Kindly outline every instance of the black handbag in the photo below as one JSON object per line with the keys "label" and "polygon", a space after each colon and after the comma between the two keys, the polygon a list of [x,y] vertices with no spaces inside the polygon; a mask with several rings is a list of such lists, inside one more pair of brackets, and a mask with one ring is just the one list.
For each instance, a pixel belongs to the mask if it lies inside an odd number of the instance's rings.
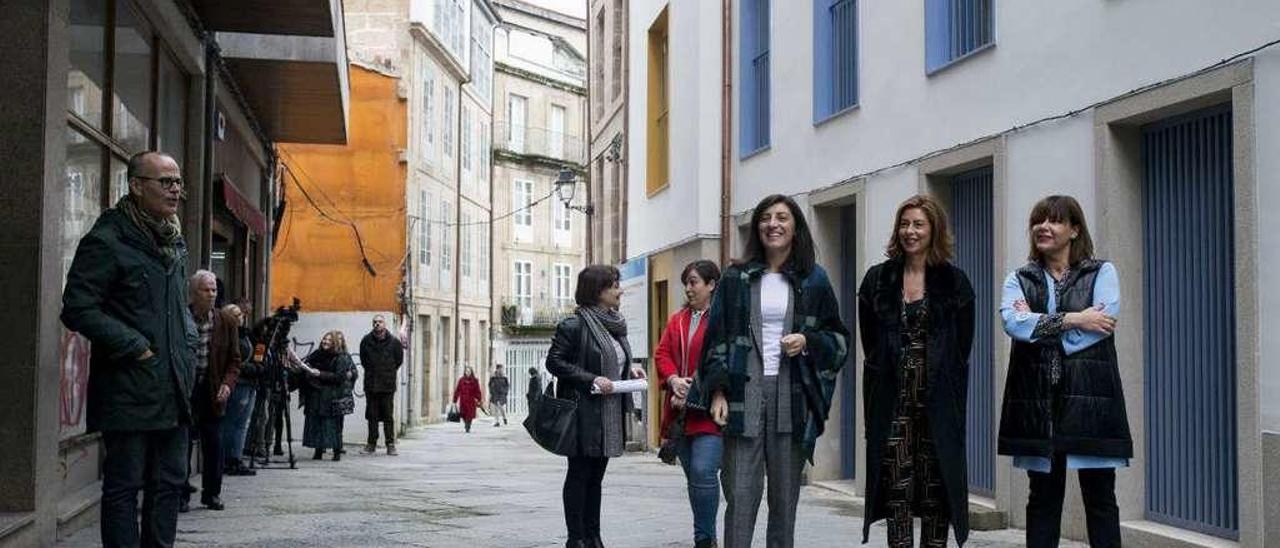
{"label": "black handbag", "polygon": [[577,398],[571,399],[556,397],[555,386],[548,382],[544,395],[533,401],[528,415],[523,424],[533,440],[542,448],[556,455],[571,456],[577,454],[577,426],[576,413],[578,405]]}
{"label": "black handbag", "polygon": [[448,422],[461,422],[461,415],[457,405],[451,403],[447,410],[447,416],[446,418]]}

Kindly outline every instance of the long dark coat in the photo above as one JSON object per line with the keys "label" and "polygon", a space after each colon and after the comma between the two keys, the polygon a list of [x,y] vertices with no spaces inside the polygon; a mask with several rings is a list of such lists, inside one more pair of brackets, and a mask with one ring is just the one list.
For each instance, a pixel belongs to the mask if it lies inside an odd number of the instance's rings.
{"label": "long dark coat", "polygon": [[301,384],[301,402],[306,416],[329,417],[340,417],[331,403],[337,400],[353,396],[352,385],[357,373],[354,365],[349,355],[345,353],[336,353],[323,350],[318,350],[307,356],[305,362],[319,372],[315,377],[306,377]]}
{"label": "long dark coat", "polygon": [[[937,452],[956,541],[963,544],[968,534],[968,489],[965,444],[965,428],[969,357],[973,339],[975,310],[973,288],[963,271],[950,263],[926,268],[925,286],[928,299],[929,328],[926,349],[926,410]],[[881,491],[881,463],[895,409],[899,383],[902,378],[901,362],[903,354],[901,335],[903,264],[902,260],[890,260],[870,268],[863,280],[858,295],[859,329],[864,351],[863,386],[867,473],[865,517],[863,527],[865,543],[872,523],[889,515]]]}
{"label": "long dark coat", "polygon": [[[587,328],[577,313],[558,323],[546,361],[546,370],[558,378],[557,395],[562,398],[578,398],[577,417],[578,447],[576,456],[603,457],[603,420],[617,421],[622,429],[625,416],[631,411],[631,397],[622,397],[622,414],[615,417],[603,417],[602,397],[617,397],[591,394],[591,387],[596,377],[602,376],[604,355],[603,350],[595,339],[584,332]],[[621,379],[630,379],[631,367],[623,367]],[[629,354],[625,362],[630,363]]]}
{"label": "long dark coat", "polygon": [[363,337],[360,344],[359,353],[361,360],[361,365],[364,369],[364,391],[368,394],[386,394],[395,393],[397,386],[397,373],[403,362],[403,348],[398,338],[392,333],[388,332],[381,340],[371,331]]}
{"label": "long dark coat", "polygon": [[[61,318],[66,327],[86,337],[92,345],[88,386],[87,423],[89,431],[131,431],[169,429],[193,422],[189,396],[193,389],[195,357],[188,339],[195,337],[187,308],[186,247],[179,241],[177,260],[166,261],[150,235],[115,207],[104,212],[81,240],[67,276]],[[144,360],[138,358],[148,350],[155,355]]]}

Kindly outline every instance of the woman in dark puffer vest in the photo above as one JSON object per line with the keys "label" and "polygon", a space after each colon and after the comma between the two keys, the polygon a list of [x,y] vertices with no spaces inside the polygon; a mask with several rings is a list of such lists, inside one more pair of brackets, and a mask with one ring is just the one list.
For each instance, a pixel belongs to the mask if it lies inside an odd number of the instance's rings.
{"label": "woman in dark puffer vest", "polygon": [[1120,304],[1118,276],[1113,264],[1094,259],[1092,243],[1080,205],[1070,196],[1049,196],[1034,206],[1029,223],[1030,263],[1009,274],[1003,287],[1001,310],[1005,330],[1013,340],[999,433],[999,454],[1014,456],[1014,465],[1027,471],[1030,481],[1026,541],[1031,548],[1058,546],[1066,470],[1077,469],[1085,506],[1089,541],[1093,547],[1120,546],[1119,513],[1114,493],[1116,468],[1127,466],[1133,454],[1113,335]]}

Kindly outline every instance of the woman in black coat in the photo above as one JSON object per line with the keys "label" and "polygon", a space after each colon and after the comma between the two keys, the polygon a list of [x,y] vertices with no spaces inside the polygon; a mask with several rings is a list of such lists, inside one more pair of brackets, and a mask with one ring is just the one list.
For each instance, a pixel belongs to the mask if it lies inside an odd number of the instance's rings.
{"label": "woman in black coat", "polygon": [[307,377],[301,386],[301,396],[305,419],[303,439],[303,447],[315,448],[313,459],[321,460],[326,449],[333,449],[333,461],[341,460],[343,424],[346,415],[352,413],[354,405],[353,386],[357,372],[348,352],[343,334],[337,330],[324,334],[319,349],[305,357],[305,370]]}
{"label": "woman in black coat", "polygon": [[867,473],[864,542],[874,521],[887,518],[889,547],[911,547],[913,542],[912,517],[922,517],[921,547],[946,547],[948,523],[962,546],[968,536],[968,494],[965,446],[965,427],[969,353],[972,346],[975,310],[973,288],[964,272],[949,262],[953,250],[944,209],[931,196],[919,195],[906,200],[896,213],[894,231],[885,252],[890,259],[868,270],[859,290],[859,328],[865,354],[863,383]]}
{"label": "woman in black coat", "polygon": [[577,446],[568,457],[568,469],[563,488],[563,500],[569,548],[599,548],[603,546],[600,536],[601,484],[609,458],[621,456],[625,443],[625,417],[630,408],[630,397],[624,394],[613,394],[613,381],[646,378],[645,370],[631,366],[631,352],[626,335],[626,323],[617,311],[622,291],[619,287],[620,272],[615,268],[607,265],[592,265],[579,272],[575,297],[578,307],[574,315],[561,321],[557,327],[546,361],[546,369],[557,378],[557,397],[577,400]]}

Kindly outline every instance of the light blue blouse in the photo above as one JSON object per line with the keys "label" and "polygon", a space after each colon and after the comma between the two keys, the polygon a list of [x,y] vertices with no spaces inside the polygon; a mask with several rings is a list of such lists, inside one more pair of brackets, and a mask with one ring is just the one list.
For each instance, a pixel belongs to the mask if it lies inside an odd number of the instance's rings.
{"label": "light blue blouse", "polygon": [[[1031,312],[1021,312],[1014,310],[1014,302],[1026,299],[1015,272],[1011,272],[1004,281],[1000,310],[1006,333],[1015,340],[1025,342],[1035,342],[1032,336],[1042,314]],[[1103,312],[1118,319],[1120,311],[1120,294],[1118,277],[1115,267],[1109,262],[1102,265],[1095,280],[1094,293],[1095,302],[1104,305]],[[1076,329],[1061,332],[1061,340],[1064,353],[1070,355],[1087,348],[1109,336],[1104,334]],[[1115,468],[1128,466],[1128,459],[1115,457],[1103,457],[1069,454],[1066,461],[1067,469],[1095,468]],[[1030,456],[1013,456],[1013,466],[1027,470],[1046,473],[1051,472],[1051,461],[1048,457]],[[1048,313],[1057,313],[1056,280],[1045,270],[1043,275],[1047,284],[1048,301],[1047,306]]]}

